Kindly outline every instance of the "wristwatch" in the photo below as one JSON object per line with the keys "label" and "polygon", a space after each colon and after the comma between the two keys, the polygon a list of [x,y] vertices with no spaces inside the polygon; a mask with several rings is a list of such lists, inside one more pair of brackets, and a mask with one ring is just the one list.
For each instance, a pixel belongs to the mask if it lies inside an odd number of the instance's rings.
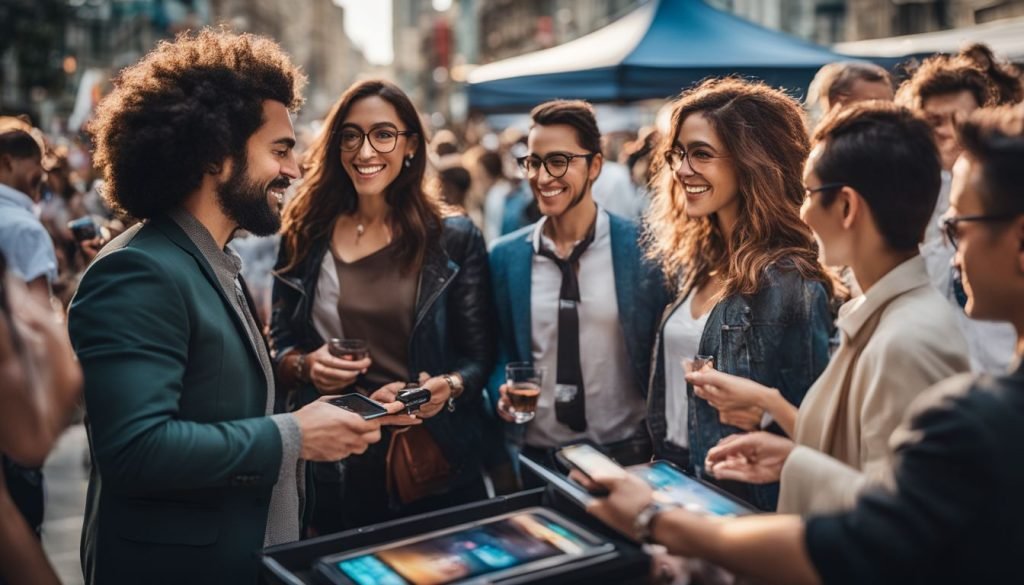
{"label": "wristwatch", "polygon": [[455,400],[462,394],[464,387],[460,376],[458,376],[451,374],[443,374],[442,377],[448,385],[450,389],[450,394],[447,405],[449,412],[455,412]]}
{"label": "wristwatch", "polygon": [[666,511],[680,507],[677,503],[664,503],[653,501],[643,508],[634,520],[633,525],[634,536],[638,542],[651,544],[652,531],[651,530],[654,518],[659,514]]}

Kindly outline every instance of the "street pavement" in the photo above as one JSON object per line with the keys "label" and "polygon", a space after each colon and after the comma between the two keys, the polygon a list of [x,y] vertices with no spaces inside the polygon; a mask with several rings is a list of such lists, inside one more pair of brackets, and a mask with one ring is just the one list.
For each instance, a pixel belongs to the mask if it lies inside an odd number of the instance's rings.
{"label": "street pavement", "polygon": [[65,431],[47,460],[44,467],[46,490],[45,513],[43,528],[43,548],[64,585],[83,585],[79,548],[88,482],[88,470],[83,461],[89,448],[83,424],[77,424]]}

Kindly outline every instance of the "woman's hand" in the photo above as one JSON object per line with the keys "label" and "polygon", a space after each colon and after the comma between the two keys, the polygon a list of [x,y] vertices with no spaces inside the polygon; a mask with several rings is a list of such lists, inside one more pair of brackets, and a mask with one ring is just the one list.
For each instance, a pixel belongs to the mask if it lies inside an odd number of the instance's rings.
{"label": "woman's hand", "polygon": [[705,463],[705,469],[711,476],[721,480],[734,480],[747,483],[764,484],[779,481],[784,463],[795,446],[792,440],[762,431],[752,433],[732,435],[724,439],[708,452]]}
{"label": "woman's hand", "polygon": [[714,407],[720,411],[746,409],[756,407],[763,411],[765,407],[765,401],[770,396],[772,389],[745,378],[709,369],[686,374],[686,380],[693,385],[695,394],[707,401]]}
{"label": "woman's hand", "polygon": [[508,388],[507,384],[502,384],[499,389],[500,396],[496,407],[496,411],[499,417],[506,422],[515,423],[514,415],[511,412],[511,407],[507,392]]}
{"label": "woman's hand", "polygon": [[421,386],[429,390],[431,394],[430,401],[420,406],[418,416],[422,418],[430,418],[442,411],[451,395],[451,388],[448,383],[444,378],[439,376],[431,377],[425,372],[421,372],[419,381]]}
{"label": "woman's hand", "polygon": [[372,362],[369,357],[359,360],[349,360],[337,357],[330,354],[327,344],[324,344],[312,353],[307,354],[306,359],[309,370],[309,378],[312,383],[321,394],[339,394],[354,383],[360,374],[364,374]]}
{"label": "woman's hand", "polygon": [[[408,427],[422,424],[423,420],[416,414],[406,414],[406,408],[405,404],[397,400],[397,393],[405,387],[405,382],[398,381],[383,386],[370,395],[369,398],[383,405],[391,414],[378,419],[382,426],[389,426]],[[406,428],[402,428],[395,432],[400,432]]]}

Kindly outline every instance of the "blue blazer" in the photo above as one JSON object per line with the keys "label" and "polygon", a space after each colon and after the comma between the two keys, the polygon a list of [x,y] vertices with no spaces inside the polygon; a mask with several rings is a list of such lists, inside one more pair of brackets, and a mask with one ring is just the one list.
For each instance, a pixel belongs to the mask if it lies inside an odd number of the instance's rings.
{"label": "blue blazer", "polygon": [[[645,259],[640,240],[640,227],[633,221],[608,213],[616,296],[620,322],[638,391],[645,399],[652,348],[661,314],[668,301],[667,288],[662,274],[656,264]],[[532,223],[495,241],[489,256],[493,285],[494,304],[497,313],[498,357],[487,387],[487,412],[496,418],[494,409],[499,397],[499,387],[505,382],[505,367],[509,362],[532,361],[531,300],[532,261],[534,254],[531,236],[536,225]]]}

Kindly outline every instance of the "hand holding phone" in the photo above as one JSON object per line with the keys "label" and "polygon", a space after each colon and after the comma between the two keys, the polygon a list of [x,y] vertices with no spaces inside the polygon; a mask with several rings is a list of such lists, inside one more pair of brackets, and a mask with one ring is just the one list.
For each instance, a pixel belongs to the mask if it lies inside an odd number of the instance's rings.
{"label": "hand holding phone", "polygon": [[556,451],[556,459],[568,468],[578,471],[589,479],[596,477],[617,478],[625,476],[627,472],[623,467],[589,443],[576,443],[562,448]]}
{"label": "hand holding phone", "polygon": [[389,414],[387,408],[381,404],[357,393],[351,393],[335,397],[326,401],[331,404],[358,414],[365,420],[371,420],[385,416]]}

